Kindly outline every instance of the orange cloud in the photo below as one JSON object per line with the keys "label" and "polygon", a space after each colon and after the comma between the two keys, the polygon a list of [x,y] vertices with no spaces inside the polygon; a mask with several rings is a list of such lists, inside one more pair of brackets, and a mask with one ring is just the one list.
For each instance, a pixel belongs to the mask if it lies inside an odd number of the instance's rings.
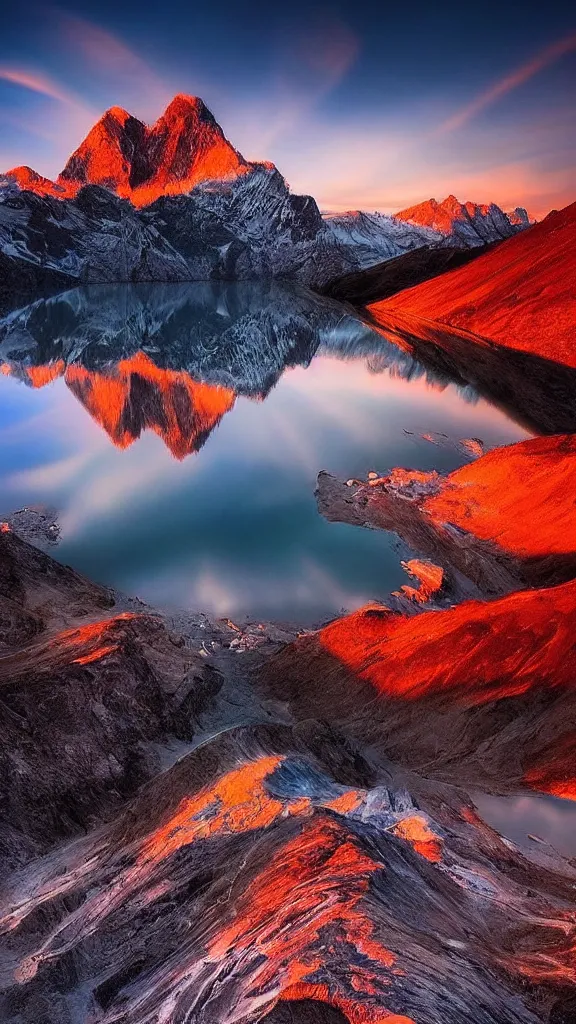
{"label": "orange cloud", "polygon": [[538,54],[534,58],[506,76],[442,123],[432,134],[437,135],[442,135],[457,129],[461,127],[481,111],[514,89],[522,85],[536,74],[565,55],[576,50],[576,33],[575,33],[547,47]]}

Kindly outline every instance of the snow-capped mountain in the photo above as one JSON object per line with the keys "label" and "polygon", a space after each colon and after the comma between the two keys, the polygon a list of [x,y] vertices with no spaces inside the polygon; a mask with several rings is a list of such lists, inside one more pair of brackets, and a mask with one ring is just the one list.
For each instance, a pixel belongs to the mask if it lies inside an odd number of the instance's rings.
{"label": "snow-capped mountain", "polygon": [[0,194],[0,252],[17,263],[31,264],[40,270],[50,269],[65,274],[72,281],[189,281],[190,275],[186,261],[152,225],[145,223],[130,203],[119,199],[107,189],[92,185],[81,189],[75,200],[59,200],[51,196],[41,196],[31,191],[6,190]]}
{"label": "snow-capped mountain", "polygon": [[177,281],[215,279],[290,278],[316,287],[349,272],[362,269],[424,245],[476,245],[512,234],[528,223],[525,211],[516,211],[514,223],[497,207],[463,206],[451,197],[442,204],[429,203],[394,217],[359,212],[323,217],[313,197],[293,195],[274,164],[248,162],[230,143],[201,99],[178,95],[151,128],[116,106],[105,113],[53,182],[27,167],[15,168],[0,179],[0,249],[9,279],[18,278],[21,267],[41,285],[47,273],[68,275],[70,282]]}
{"label": "snow-capped mountain", "polygon": [[530,225],[530,221],[526,210],[519,207],[510,213],[506,213],[494,203],[486,205],[469,202],[461,203],[455,196],[451,195],[439,203],[434,198],[399,212],[396,216],[400,220],[438,232],[449,244],[470,247],[505,239]]}
{"label": "snow-capped mountain", "polygon": [[426,245],[442,244],[445,238],[441,232],[430,227],[409,224],[392,216],[388,216],[378,213],[368,213],[361,211],[352,211],[341,214],[325,214],[323,220],[328,233],[344,246],[353,245],[359,268],[363,269],[377,262],[381,262],[399,255],[406,251]]}
{"label": "snow-capped mountain", "polygon": [[84,184],[99,184],[140,206],[148,205],[161,195],[188,192],[201,181],[230,178],[246,172],[252,167],[228,141],[211,113],[200,98],[177,95],[154,125],[149,127],[120,107],[111,107],[94,126],[80,146],[71,156],[55,182],[42,177],[27,166],[14,168],[6,173],[22,187],[61,198],[73,198]]}

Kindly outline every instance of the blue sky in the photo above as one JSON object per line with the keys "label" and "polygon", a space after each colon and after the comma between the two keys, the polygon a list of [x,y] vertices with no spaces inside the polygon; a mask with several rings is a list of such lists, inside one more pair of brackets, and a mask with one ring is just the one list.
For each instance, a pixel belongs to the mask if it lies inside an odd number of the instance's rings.
{"label": "blue sky", "polygon": [[65,7],[14,5],[4,14],[0,53],[0,168],[26,163],[53,177],[99,115],[110,105],[120,105],[151,123],[176,91],[202,95],[231,140],[247,157],[274,160],[295,191],[313,193],[324,208],[396,210],[434,195],[439,199],[453,191],[459,198],[526,206],[537,216],[575,199],[576,144],[576,15],[569,3],[507,5],[490,0],[483,4],[391,4],[359,1],[316,6],[296,0],[290,6],[222,0],[217,4],[133,3],[106,1]]}

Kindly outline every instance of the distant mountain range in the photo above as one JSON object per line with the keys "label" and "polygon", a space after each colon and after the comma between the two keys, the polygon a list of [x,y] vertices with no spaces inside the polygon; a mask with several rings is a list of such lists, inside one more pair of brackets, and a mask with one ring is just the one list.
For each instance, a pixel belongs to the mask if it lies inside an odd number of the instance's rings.
{"label": "distant mountain range", "polygon": [[425,245],[475,246],[509,237],[528,225],[527,211],[518,209],[508,215],[495,205],[460,204],[453,196],[438,204],[434,199],[392,217],[358,211],[323,217],[313,197],[293,195],[274,164],[248,161],[228,142],[216,120],[200,99],[179,94],[151,128],[117,106],[105,112],[53,182],[27,166],[15,167],[0,178],[0,250],[4,291],[18,291],[22,280],[47,288],[80,282],[165,281],[267,277],[290,278],[315,286]]}
{"label": "distant mountain range", "polygon": [[480,205],[472,202],[461,203],[451,194],[441,204],[432,199],[397,213],[396,217],[411,224],[431,229],[439,233],[453,244],[461,244],[467,247],[492,242],[509,237],[517,231],[529,226],[530,222],[527,212],[524,208],[518,207],[510,213],[505,213],[494,203]]}

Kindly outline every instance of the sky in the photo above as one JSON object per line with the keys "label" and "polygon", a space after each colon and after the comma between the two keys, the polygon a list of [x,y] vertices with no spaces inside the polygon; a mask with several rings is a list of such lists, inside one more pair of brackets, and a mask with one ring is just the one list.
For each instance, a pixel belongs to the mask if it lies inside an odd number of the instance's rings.
{"label": "sky", "polygon": [[507,209],[522,205],[537,218],[576,199],[576,12],[571,2],[507,4],[501,1],[398,4],[379,0],[344,0],[324,6],[300,0],[283,5],[255,0],[218,0],[218,4],[108,0],[65,6],[13,4],[3,12],[0,45],[0,170],[25,164],[50,177],[57,176],[67,158],[107,107],[118,105],[151,124],[176,92],[202,96],[230,140],[247,158],[273,160],[295,192],[313,194],[323,210],[367,209],[394,212],[429,198],[455,194],[460,200],[495,201]]}

